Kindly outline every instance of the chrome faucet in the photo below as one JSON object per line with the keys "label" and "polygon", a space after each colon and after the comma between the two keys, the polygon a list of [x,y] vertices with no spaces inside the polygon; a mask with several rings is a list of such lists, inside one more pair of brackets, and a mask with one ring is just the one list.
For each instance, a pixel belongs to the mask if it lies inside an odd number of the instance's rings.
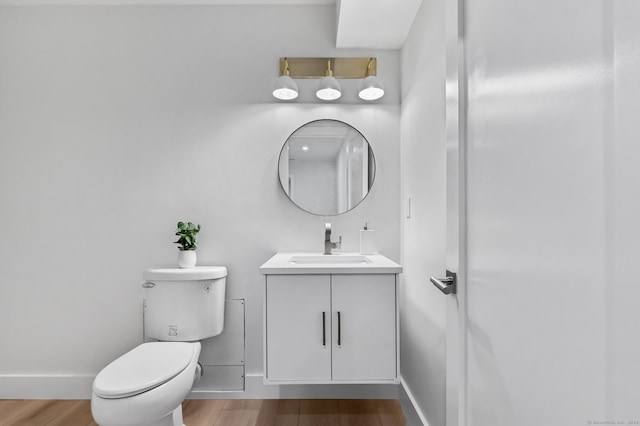
{"label": "chrome faucet", "polygon": [[341,247],[342,237],[340,236],[338,242],[331,242],[331,223],[327,222],[325,224],[325,230],[324,253],[326,255],[331,255],[332,253],[331,249],[335,248],[340,249]]}

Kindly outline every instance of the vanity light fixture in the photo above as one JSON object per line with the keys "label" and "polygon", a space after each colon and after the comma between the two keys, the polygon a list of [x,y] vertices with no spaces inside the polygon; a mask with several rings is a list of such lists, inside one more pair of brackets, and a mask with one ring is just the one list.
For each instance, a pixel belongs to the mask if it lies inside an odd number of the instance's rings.
{"label": "vanity light fixture", "polygon": [[366,101],[371,101],[379,99],[384,95],[384,86],[376,75],[377,61],[376,57],[342,58],[301,58],[281,57],[280,62],[280,76],[277,80],[273,90],[273,96],[282,100],[291,100],[298,97],[298,89],[293,79],[320,79],[316,91],[316,96],[323,101],[331,101],[339,99],[342,94],[342,89],[337,79],[362,79],[358,93],[359,98]]}
{"label": "vanity light fixture", "polygon": [[368,101],[380,99],[384,94],[384,87],[382,83],[372,71],[372,66],[373,58],[371,58],[367,67],[367,77],[361,82],[360,89],[358,96],[362,99]]}
{"label": "vanity light fixture", "polygon": [[284,73],[276,81],[273,88],[273,96],[278,99],[285,100],[292,100],[298,97],[298,88],[296,84],[290,76],[289,66],[286,58],[284,58]]}
{"label": "vanity light fixture", "polygon": [[333,73],[331,69],[331,62],[329,59],[327,62],[327,70],[325,76],[318,84],[316,92],[316,95],[319,99],[329,101],[339,99],[341,96],[341,89],[340,85],[337,80],[333,77]]}

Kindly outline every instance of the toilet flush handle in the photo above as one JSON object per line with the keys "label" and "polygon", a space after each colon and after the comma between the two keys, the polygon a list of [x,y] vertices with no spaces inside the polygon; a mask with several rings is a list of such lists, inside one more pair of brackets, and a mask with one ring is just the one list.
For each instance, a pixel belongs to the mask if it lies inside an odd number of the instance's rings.
{"label": "toilet flush handle", "polygon": [[155,287],[155,283],[149,282],[144,282],[142,285],[143,288],[151,288]]}

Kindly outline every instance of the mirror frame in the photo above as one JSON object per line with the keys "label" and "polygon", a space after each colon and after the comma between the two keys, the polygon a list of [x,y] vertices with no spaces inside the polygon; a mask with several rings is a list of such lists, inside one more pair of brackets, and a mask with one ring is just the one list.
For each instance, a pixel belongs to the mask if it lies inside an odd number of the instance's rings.
{"label": "mirror frame", "polygon": [[[280,151],[278,158],[277,176],[280,187],[289,200],[298,208],[308,213],[318,216],[337,216],[348,212],[354,209],[362,203],[369,195],[374,185],[377,172],[377,164],[373,150],[373,148],[366,137],[356,128],[350,124],[341,120],[326,118],[322,118],[307,122],[296,128],[286,139]],[[301,129],[310,124],[324,121],[332,121],[347,126],[359,134],[366,143],[368,147],[368,162],[374,166],[369,168],[370,171],[367,177],[368,183],[368,189],[366,194],[356,203],[350,208],[346,210],[328,214],[315,212],[308,210],[300,205],[293,199],[290,196],[287,190],[284,186],[281,176],[281,162],[283,157],[283,153],[292,137]]]}

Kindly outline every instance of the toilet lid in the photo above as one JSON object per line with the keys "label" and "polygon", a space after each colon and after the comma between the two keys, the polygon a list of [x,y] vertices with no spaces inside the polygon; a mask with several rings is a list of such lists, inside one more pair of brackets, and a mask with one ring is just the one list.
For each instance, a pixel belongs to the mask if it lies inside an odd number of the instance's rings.
{"label": "toilet lid", "polygon": [[105,398],[123,398],[141,393],[158,386],[170,380],[181,372],[191,363],[194,353],[194,344],[185,342],[153,342],[142,344],[112,362],[99,373],[93,383],[93,390],[96,395]]}

